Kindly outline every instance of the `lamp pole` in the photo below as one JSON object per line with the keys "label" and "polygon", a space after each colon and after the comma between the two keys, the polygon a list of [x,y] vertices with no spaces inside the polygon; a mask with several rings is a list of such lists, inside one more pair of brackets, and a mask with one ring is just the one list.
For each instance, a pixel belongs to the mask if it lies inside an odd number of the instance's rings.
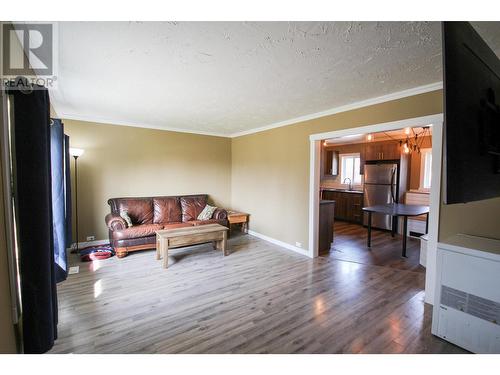
{"label": "lamp pole", "polygon": [[78,253],[79,249],[78,240],[79,240],[78,225],[78,177],[77,160],[79,156],[83,155],[84,151],[83,149],[74,148],[70,148],[69,152],[72,157],[73,155],[75,162],[75,218],[76,240],[76,248],[72,250],[72,253]]}
{"label": "lamp pole", "polygon": [[75,218],[76,238],[76,249],[73,251],[76,253],[80,252],[79,251],[78,220],[78,181],[77,160],[79,156],[79,155],[73,155],[75,162]]}

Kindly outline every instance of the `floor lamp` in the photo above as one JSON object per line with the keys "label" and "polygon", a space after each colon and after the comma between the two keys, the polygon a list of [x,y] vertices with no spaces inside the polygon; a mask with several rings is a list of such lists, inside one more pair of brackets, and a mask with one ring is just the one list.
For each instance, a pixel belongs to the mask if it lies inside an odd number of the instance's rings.
{"label": "floor lamp", "polygon": [[79,249],[78,244],[78,180],[77,161],[78,157],[79,157],[84,154],[84,149],[76,148],[70,148],[69,151],[70,155],[74,157],[75,163],[75,217],[76,239],[76,248],[72,250],[72,253],[78,253]]}

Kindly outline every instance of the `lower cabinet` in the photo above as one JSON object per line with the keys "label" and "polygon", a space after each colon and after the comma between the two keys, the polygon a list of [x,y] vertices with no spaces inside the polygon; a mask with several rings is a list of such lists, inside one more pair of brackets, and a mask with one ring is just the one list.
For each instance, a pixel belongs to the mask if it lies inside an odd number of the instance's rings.
{"label": "lower cabinet", "polygon": [[362,224],[363,222],[363,213],[362,209],[363,203],[363,194],[357,193],[353,193],[338,191],[324,190],[322,194],[322,199],[329,200],[335,200],[336,203],[335,208],[335,219],[345,221]]}
{"label": "lower cabinet", "polygon": [[334,201],[326,201],[322,200],[320,203],[319,218],[319,234],[318,238],[319,254],[324,254],[329,252],[333,241],[334,229],[335,203]]}

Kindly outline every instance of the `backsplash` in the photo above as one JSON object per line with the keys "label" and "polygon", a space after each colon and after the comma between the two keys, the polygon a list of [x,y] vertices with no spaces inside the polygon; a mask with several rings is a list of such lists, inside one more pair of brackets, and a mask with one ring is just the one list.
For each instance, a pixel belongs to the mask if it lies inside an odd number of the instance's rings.
{"label": "backsplash", "polygon": [[[322,179],[320,183],[320,187],[323,188],[340,188],[342,189],[347,188],[348,184],[342,184],[340,180],[340,175],[335,178],[331,177],[333,178]],[[361,185],[354,185],[353,188],[355,190],[363,190],[364,176],[360,176],[362,180]]]}

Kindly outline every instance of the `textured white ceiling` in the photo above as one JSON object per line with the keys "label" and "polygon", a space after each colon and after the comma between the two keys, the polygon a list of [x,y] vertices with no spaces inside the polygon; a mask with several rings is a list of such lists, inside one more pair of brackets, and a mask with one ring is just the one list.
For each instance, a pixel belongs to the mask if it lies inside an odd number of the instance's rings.
{"label": "textured white ceiling", "polygon": [[[138,22],[60,22],[59,27],[59,56],[58,89],[52,93],[52,101],[57,114],[62,117],[164,129],[179,129],[185,131],[229,135],[391,93],[442,81],[440,24],[435,22]],[[500,38],[495,36],[490,38],[500,49]],[[499,28],[485,27],[487,33]]]}

